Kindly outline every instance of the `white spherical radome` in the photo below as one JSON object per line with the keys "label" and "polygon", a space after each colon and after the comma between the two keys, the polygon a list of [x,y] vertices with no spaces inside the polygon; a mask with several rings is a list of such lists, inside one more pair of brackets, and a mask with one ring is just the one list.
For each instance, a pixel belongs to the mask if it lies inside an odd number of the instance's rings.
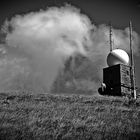
{"label": "white spherical radome", "polygon": [[107,58],[107,62],[108,66],[114,66],[112,65],[122,64],[129,65],[129,56],[128,55],[124,50],[120,49],[116,49],[112,50],[108,55]]}

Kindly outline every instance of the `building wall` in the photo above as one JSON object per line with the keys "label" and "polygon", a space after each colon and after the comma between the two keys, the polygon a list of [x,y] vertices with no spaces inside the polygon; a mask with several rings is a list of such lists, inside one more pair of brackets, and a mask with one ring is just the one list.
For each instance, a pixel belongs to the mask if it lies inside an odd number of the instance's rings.
{"label": "building wall", "polygon": [[122,95],[131,95],[131,67],[126,65],[121,64],[117,64],[119,65],[116,65],[109,67],[103,69],[103,81],[110,90],[109,89],[108,94],[121,96]]}

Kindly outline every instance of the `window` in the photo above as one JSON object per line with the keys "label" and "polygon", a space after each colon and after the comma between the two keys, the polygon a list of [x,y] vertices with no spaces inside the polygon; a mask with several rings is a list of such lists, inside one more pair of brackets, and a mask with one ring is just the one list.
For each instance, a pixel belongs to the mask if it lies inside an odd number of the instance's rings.
{"label": "window", "polygon": [[127,69],[126,74],[129,75],[129,71]]}

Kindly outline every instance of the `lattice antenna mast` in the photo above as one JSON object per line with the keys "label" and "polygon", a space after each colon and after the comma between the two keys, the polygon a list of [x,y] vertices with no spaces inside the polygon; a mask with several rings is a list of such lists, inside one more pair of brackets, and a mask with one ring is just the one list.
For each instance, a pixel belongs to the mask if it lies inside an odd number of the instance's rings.
{"label": "lattice antenna mast", "polygon": [[110,27],[109,31],[109,35],[110,45],[110,53],[113,49],[113,45],[112,36],[112,25],[110,21],[109,27]]}
{"label": "lattice antenna mast", "polygon": [[131,88],[133,89],[131,89],[133,97],[134,97],[135,100],[136,98],[136,89],[135,76],[135,68],[134,61],[133,50],[133,46],[132,35],[133,37],[132,32],[133,34],[132,28],[132,24],[130,20],[129,25],[130,39],[130,59],[131,73]]}

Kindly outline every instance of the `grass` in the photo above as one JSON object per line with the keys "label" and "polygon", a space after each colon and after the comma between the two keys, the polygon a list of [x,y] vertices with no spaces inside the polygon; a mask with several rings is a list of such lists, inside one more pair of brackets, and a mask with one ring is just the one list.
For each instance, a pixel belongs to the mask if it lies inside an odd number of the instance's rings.
{"label": "grass", "polygon": [[68,96],[64,95],[59,95],[43,94],[35,95],[31,93],[12,93],[0,93],[0,140],[48,140],[111,140],[139,140],[140,136],[140,99],[132,103],[127,98],[100,96],[93,96],[71,95]]}

